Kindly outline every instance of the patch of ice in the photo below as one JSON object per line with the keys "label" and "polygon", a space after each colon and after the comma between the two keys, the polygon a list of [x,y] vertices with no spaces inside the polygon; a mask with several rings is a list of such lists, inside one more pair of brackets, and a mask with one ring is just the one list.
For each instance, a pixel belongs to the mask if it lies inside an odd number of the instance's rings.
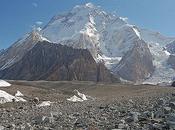
{"label": "patch of ice", "polygon": [[26,100],[20,97],[16,97],[12,95],[11,95],[6,92],[2,90],[0,90],[0,104],[1,104],[9,102],[13,102],[14,99],[16,102],[23,101],[21,102],[26,102]]}
{"label": "patch of ice", "polygon": [[93,99],[93,100],[95,99],[89,96],[79,92],[78,90],[74,90],[75,95],[67,99],[68,101],[75,102],[81,102],[85,101],[89,99]]}
{"label": "patch of ice", "polygon": [[166,55],[170,56],[171,54],[166,50],[164,51]]}
{"label": "patch of ice", "polygon": [[52,102],[48,101],[43,101],[42,103],[37,106],[40,107],[49,106],[53,103]]}
{"label": "patch of ice", "polygon": [[7,87],[11,86],[11,84],[3,80],[0,80],[0,87]]}
{"label": "patch of ice", "polygon": [[80,98],[74,95],[74,96],[71,97],[67,99],[68,101],[75,102],[81,102],[85,101]]}
{"label": "patch of ice", "polygon": [[25,96],[19,91],[17,91],[15,95],[15,97],[20,97]]}
{"label": "patch of ice", "polygon": [[79,97],[83,100],[86,101],[84,100],[88,100],[85,94],[80,93],[78,90],[74,90]]}

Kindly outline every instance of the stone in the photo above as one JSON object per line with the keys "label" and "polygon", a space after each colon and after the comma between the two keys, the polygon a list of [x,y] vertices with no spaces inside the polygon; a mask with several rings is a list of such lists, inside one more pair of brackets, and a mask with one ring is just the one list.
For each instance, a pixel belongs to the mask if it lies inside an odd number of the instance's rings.
{"label": "stone", "polygon": [[174,113],[170,113],[172,114],[167,115],[166,120],[167,123],[170,128],[171,129],[175,129],[175,114]]}
{"label": "stone", "polygon": [[34,103],[37,104],[39,103],[39,98],[37,97],[36,96],[33,100]]}
{"label": "stone", "polygon": [[85,121],[85,119],[78,119],[74,125],[76,128],[87,128],[88,127]]}
{"label": "stone", "polygon": [[158,102],[158,105],[164,105],[166,102],[166,100],[162,98],[160,98]]}
{"label": "stone", "polygon": [[169,108],[170,107],[173,109],[175,109],[175,102],[170,102],[169,104]]}
{"label": "stone", "polygon": [[171,111],[171,107],[164,107],[164,112],[165,114],[169,114]]}
{"label": "stone", "polygon": [[5,127],[1,125],[0,126],[0,130],[5,130]]}

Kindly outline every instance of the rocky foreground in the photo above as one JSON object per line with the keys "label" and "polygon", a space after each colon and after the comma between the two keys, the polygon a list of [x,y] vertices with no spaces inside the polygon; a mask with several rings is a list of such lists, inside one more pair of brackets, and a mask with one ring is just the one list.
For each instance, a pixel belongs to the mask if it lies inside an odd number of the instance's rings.
{"label": "rocky foreground", "polygon": [[[62,100],[55,100],[55,98],[51,98],[51,92],[45,93],[42,87],[37,88],[30,86],[19,85],[15,85],[10,88],[3,88],[7,91],[12,93],[15,89],[19,89],[23,87],[26,90],[30,88],[30,91],[37,91],[29,96],[29,92],[22,91],[26,96],[27,102],[12,103],[8,103],[0,105],[0,130],[66,130],[175,130],[175,93],[174,88],[169,88],[150,86],[141,86],[133,87],[130,92],[130,88],[126,86],[122,86],[118,85],[118,87],[113,85],[106,87],[106,85],[100,85],[101,87],[97,85],[92,85],[87,89],[79,87],[85,92],[94,98],[81,102],[72,102],[65,100],[72,94],[64,91],[64,97],[62,94],[63,90],[61,88],[65,85],[58,84],[62,86],[52,91],[59,93],[60,99]],[[32,99],[32,96],[37,96],[34,94],[39,92],[38,89],[41,89],[40,94],[48,97],[37,102]],[[39,102],[40,103],[48,98],[52,102],[50,106],[38,106]],[[75,87],[70,86],[70,91]],[[77,84],[76,84],[76,86],[82,86]],[[107,91],[109,89],[112,91]]]}

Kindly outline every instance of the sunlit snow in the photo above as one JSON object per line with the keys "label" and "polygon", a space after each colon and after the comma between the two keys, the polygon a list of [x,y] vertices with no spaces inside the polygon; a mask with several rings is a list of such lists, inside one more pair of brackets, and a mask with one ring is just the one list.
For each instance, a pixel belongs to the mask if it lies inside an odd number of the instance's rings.
{"label": "sunlit snow", "polygon": [[14,99],[16,102],[23,101],[21,102],[26,102],[26,100],[20,97],[16,97],[12,95],[11,95],[6,92],[2,90],[0,90],[0,104],[2,104],[8,102],[13,102]]}
{"label": "sunlit snow", "polygon": [[11,84],[3,80],[0,80],[0,87],[7,87],[11,86]]}

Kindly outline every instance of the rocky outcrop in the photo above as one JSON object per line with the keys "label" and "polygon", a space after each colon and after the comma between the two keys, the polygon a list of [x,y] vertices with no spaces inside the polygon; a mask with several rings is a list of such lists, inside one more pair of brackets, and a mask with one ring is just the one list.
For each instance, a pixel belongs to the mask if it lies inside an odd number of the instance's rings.
{"label": "rocky outcrop", "polygon": [[42,39],[38,32],[35,30],[30,33],[31,34],[27,34],[21,39],[20,39],[7,49],[5,50],[1,53],[0,54],[0,70],[2,70],[11,66],[22,58],[29,50],[33,48],[33,46],[35,46],[38,41],[42,41]]}
{"label": "rocky outcrop", "polygon": [[124,79],[131,81],[139,81],[146,78],[150,76],[154,70],[154,68],[152,60],[152,56],[149,49],[147,45],[144,41],[140,40],[138,40],[132,49],[126,53],[122,59],[119,63],[114,69],[115,70],[114,72],[115,74],[120,76]]}
{"label": "rocky outcrop", "polygon": [[58,44],[48,43],[50,42],[42,41],[44,42],[39,42],[19,61],[10,67],[0,71],[0,78],[6,79],[21,80],[71,80],[90,81],[105,82],[118,81],[105,67],[102,62],[97,64],[91,55],[88,50],[82,49],[76,49]]}

